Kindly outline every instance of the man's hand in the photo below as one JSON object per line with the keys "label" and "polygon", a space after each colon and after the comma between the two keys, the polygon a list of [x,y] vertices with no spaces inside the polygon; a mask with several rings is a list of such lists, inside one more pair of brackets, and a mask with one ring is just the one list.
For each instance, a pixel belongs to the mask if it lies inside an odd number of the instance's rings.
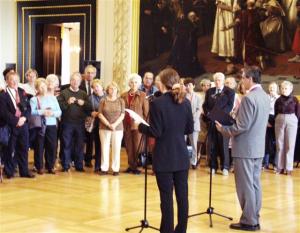
{"label": "man's hand", "polygon": [[74,104],[76,102],[76,98],[74,97],[70,97],[67,102],[69,103],[67,104]]}
{"label": "man's hand", "polygon": [[83,106],[84,104],[84,100],[80,99],[77,100],[78,105]]}
{"label": "man's hand", "polygon": [[17,127],[22,127],[26,121],[26,117],[22,116],[24,117],[20,117],[18,123],[17,122]]}
{"label": "man's hand", "polygon": [[221,132],[222,128],[223,128],[222,124],[221,124],[217,121],[215,121],[215,124],[218,131]]}

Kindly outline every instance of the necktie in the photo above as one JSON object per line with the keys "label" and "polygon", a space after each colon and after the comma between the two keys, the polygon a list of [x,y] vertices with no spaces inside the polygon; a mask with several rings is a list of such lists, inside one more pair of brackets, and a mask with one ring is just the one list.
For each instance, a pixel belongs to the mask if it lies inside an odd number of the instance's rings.
{"label": "necktie", "polygon": [[15,90],[16,96],[15,94],[16,109],[15,115],[16,117],[20,117],[21,116],[21,112],[18,106],[18,105],[20,102],[20,95],[19,97],[18,89]]}
{"label": "necktie", "polygon": [[91,95],[91,88],[90,81],[87,82],[88,86],[87,94],[90,95]]}
{"label": "necktie", "polygon": [[217,94],[220,94],[221,92],[221,90],[219,89],[217,89]]}

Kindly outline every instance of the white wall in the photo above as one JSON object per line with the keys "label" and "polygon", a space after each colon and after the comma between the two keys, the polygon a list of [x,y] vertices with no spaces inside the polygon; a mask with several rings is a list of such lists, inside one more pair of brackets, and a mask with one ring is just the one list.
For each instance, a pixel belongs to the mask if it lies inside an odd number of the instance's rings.
{"label": "white wall", "polygon": [[114,16],[113,11],[114,13],[114,1],[106,0],[97,0],[97,5],[96,16],[97,20],[96,25],[96,60],[101,61],[101,75],[100,75],[103,85],[105,86],[112,81],[113,77],[112,78],[113,72],[113,39],[114,33],[113,35]]}
{"label": "white wall", "polygon": [[1,73],[0,75],[0,79],[2,79],[2,72],[5,68],[5,64],[8,63],[16,63],[17,61],[17,4],[15,0],[1,0],[0,3],[0,69]]}

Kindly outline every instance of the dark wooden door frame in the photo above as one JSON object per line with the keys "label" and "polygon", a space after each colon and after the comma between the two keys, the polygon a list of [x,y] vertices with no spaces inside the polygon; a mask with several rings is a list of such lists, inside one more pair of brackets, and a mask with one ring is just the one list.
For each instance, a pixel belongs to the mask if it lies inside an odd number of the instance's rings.
{"label": "dark wooden door frame", "polygon": [[32,1],[18,1],[17,4],[18,17],[17,56],[17,69],[24,82],[24,74],[28,68],[34,68],[35,38],[35,29],[37,23],[54,24],[66,22],[80,22],[80,45],[82,49],[80,53],[80,72],[83,72],[85,60],[95,60],[96,56],[96,0],[70,0],[66,1],[56,0],[48,0]]}

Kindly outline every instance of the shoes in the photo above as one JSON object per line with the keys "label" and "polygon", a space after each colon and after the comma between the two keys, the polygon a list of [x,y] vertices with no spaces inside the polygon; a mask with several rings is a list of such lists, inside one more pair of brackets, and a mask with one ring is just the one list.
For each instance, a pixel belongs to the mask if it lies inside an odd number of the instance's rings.
{"label": "shoes", "polygon": [[227,169],[223,169],[222,173],[224,177],[225,176],[229,176],[227,175],[229,174]]}
{"label": "shoes", "polygon": [[251,225],[239,223],[232,223],[234,224],[230,224],[230,228],[236,230],[252,231],[255,231],[260,230],[260,226],[259,224],[255,225]]}
{"label": "shoes", "polygon": [[192,169],[195,170],[197,169],[197,165],[192,165]]}
{"label": "shoes", "polygon": [[213,176],[215,173],[215,169],[211,169],[209,173],[211,173]]}
{"label": "shoes", "polygon": [[76,168],[75,170],[79,172],[85,172],[84,168]]}
{"label": "shoes", "polygon": [[129,167],[123,172],[128,173],[133,173],[134,170]]}
{"label": "shoes", "polygon": [[48,172],[50,174],[56,174],[55,170],[53,169],[49,169]]}
{"label": "shoes", "polygon": [[93,167],[92,163],[90,162],[85,162],[85,167],[91,168],[92,167]]}
{"label": "shoes", "polygon": [[136,175],[142,174],[141,173],[141,171],[137,169],[135,170],[133,170],[132,173]]}
{"label": "shoes", "polygon": [[70,168],[64,168],[63,167],[62,172],[69,172]]}
{"label": "shoes", "polygon": [[106,171],[100,171],[99,175],[108,175],[108,172]]}
{"label": "shoes", "polygon": [[35,175],[31,173],[28,173],[28,174],[20,176],[20,177],[27,178],[35,178]]}
{"label": "shoes", "polygon": [[300,55],[297,55],[292,58],[288,59],[288,62],[292,62],[296,63],[300,62]]}
{"label": "shoes", "polygon": [[38,171],[37,169],[37,174],[41,175],[45,174],[44,173],[43,169],[39,169]]}
{"label": "shoes", "polygon": [[288,170],[286,171],[286,175],[292,175],[292,171]]}
{"label": "shoes", "polygon": [[113,172],[113,176],[118,176],[119,174],[119,172]]}

